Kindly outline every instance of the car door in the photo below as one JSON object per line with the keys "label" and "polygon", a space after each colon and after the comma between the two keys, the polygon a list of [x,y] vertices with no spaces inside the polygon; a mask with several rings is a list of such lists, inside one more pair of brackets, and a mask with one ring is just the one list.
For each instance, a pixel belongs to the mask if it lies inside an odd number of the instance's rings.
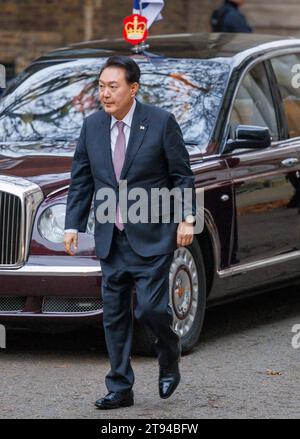
{"label": "car door", "polygon": [[[272,58],[270,62],[276,79],[285,119],[287,129],[284,134],[284,139],[286,139],[286,143],[293,145],[300,160],[300,54],[295,53]],[[298,209],[298,213],[300,214],[300,173],[297,169],[291,177],[291,182],[294,188],[294,194],[290,204],[290,206]]]}
{"label": "car door", "polygon": [[234,99],[229,124],[232,131],[237,125],[265,126],[269,128],[272,138],[272,143],[270,147],[262,149],[243,149],[235,150],[225,156],[233,180],[235,203],[235,214],[230,256],[230,265],[236,273],[245,273],[259,268],[268,267],[268,269],[258,270],[255,276],[250,277],[252,284],[262,284],[287,275],[286,269],[279,266],[272,270],[273,264],[280,261],[281,255],[286,255],[299,249],[299,214],[293,206],[294,188],[293,183],[296,173],[300,171],[299,159],[294,143],[287,142],[283,139],[282,120],[275,100],[276,95],[265,63],[261,62],[253,66],[243,77]]}
{"label": "car door", "polygon": [[[300,52],[298,53],[292,53],[285,55],[274,57],[270,60],[270,66],[276,79],[279,97],[282,103],[283,115],[285,121],[286,129],[283,135],[284,143],[292,145],[295,149],[300,161]],[[300,171],[298,166],[289,176],[290,181],[293,187],[293,194],[288,207],[296,214],[299,222],[300,214]],[[289,264],[289,271],[296,276],[299,274],[299,257]],[[297,248],[299,248],[300,242],[299,234],[297,234],[296,239]]]}

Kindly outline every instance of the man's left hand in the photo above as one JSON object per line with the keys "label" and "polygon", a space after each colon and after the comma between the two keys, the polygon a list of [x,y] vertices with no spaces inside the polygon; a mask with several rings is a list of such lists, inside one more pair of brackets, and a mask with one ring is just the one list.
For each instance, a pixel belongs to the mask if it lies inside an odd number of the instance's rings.
{"label": "man's left hand", "polygon": [[194,228],[193,224],[190,224],[185,221],[184,221],[179,224],[177,231],[177,246],[186,246],[190,245],[193,241],[194,235]]}

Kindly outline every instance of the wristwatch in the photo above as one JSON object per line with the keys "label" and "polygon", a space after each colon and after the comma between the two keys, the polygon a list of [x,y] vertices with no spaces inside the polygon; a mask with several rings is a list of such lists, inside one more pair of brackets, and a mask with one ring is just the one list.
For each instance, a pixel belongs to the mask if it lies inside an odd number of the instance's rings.
{"label": "wristwatch", "polygon": [[185,217],[185,222],[187,222],[189,224],[195,225],[196,221],[196,217],[190,214]]}

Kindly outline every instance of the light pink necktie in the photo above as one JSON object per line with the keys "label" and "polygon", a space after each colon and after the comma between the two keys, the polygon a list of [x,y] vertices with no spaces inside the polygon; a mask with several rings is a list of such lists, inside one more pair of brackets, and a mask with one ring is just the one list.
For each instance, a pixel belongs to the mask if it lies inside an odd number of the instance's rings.
{"label": "light pink necktie", "polygon": [[[116,177],[118,182],[119,181],[124,162],[125,158],[126,140],[124,132],[124,125],[125,125],[123,121],[117,121],[116,124],[118,128],[118,135],[116,141],[113,158],[113,163]],[[116,223],[115,221],[116,226],[119,230],[123,230],[124,226],[122,222],[120,210],[119,203],[117,203],[116,212]]]}

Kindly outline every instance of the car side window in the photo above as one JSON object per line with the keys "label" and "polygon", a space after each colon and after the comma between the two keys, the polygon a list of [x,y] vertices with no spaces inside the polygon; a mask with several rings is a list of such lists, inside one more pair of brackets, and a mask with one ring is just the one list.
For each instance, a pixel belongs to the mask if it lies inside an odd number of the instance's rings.
{"label": "car side window", "polygon": [[233,107],[230,119],[230,126],[234,127],[237,125],[248,125],[264,127],[268,127],[273,140],[278,140],[278,130],[277,123],[270,86],[264,64],[260,63],[255,66],[245,75],[239,88],[233,104]]}
{"label": "car side window", "polygon": [[[277,57],[271,60],[272,66],[276,77],[283,102],[283,105],[288,125],[288,132],[289,138],[300,137],[300,126],[299,122],[300,118],[300,91],[299,72],[298,74],[298,85],[296,79],[297,79],[296,72],[299,71],[300,63],[300,55],[294,54]],[[294,68],[298,66],[298,70]]]}

